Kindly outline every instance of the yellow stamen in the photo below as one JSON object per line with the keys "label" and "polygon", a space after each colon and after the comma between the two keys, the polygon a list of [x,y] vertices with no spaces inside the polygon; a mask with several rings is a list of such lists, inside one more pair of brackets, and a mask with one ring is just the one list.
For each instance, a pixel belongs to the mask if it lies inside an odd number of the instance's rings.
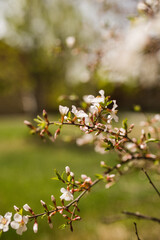
{"label": "yellow stamen", "polygon": [[1,222],[4,226],[7,222],[7,219],[5,218],[4,217],[1,221]]}
{"label": "yellow stamen", "polygon": [[24,221],[22,220],[20,223],[21,227],[22,226],[24,225]]}

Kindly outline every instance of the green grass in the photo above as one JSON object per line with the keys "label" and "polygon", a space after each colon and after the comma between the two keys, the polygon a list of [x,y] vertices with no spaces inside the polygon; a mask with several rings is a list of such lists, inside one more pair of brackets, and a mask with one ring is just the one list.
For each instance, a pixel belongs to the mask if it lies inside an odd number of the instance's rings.
{"label": "green grass", "polygon": [[[50,199],[52,193],[59,202],[61,183],[51,180],[54,175],[54,168],[58,169],[62,173],[64,170],[65,166],[69,165],[77,178],[83,173],[88,175],[94,178],[94,174],[101,170],[99,164],[101,160],[106,160],[108,163],[113,161],[115,157],[113,154],[102,155],[95,153],[92,147],[78,147],[73,143],[63,143],[59,141],[54,144],[41,142],[36,136],[30,136],[27,129],[23,123],[24,117],[9,117],[0,119],[0,181],[1,185],[0,198],[0,212],[3,216],[7,211],[13,211],[13,204],[22,207],[26,202],[30,205],[36,213],[44,211],[39,201],[43,199],[46,203],[51,204]],[[136,239],[133,223],[133,219],[122,221],[108,225],[103,223],[104,217],[119,215],[122,210],[137,211],[147,215],[158,216],[159,199],[153,189],[149,184],[143,173],[137,171],[121,177],[120,181],[110,189],[106,190],[103,183],[96,186],[80,202],[81,216],[83,220],[74,224],[75,229],[74,233],[70,233],[69,229],[59,230],[58,227],[65,222],[61,216],[57,216],[53,219],[54,229],[50,230],[44,219],[39,221],[39,230],[37,234],[33,233],[32,228],[33,224],[29,223],[29,230],[20,237],[12,230],[2,235],[2,239],[22,239],[45,240],[58,239],[77,240],[82,239],[87,240],[91,239],[96,240],[119,240]],[[146,240],[159,238],[159,228],[158,224],[137,220],[140,235]],[[157,184],[159,180],[159,176],[155,180]],[[63,132],[69,132],[65,128]],[[71,133],[74,135],[74,128]]]}

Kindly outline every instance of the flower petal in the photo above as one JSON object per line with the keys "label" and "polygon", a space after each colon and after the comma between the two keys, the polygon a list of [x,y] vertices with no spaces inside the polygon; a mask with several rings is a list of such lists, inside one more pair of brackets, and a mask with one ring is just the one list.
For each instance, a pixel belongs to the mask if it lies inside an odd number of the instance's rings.
{"label": "flower petal", "polygon": [[17,229],[16,232],[18,235],[22,235],[23,231],[23,228],[21,227]]}
{"label": "flower petal", "polygon": [[27,216],[23,216],[23,220],[26,225],[28,222],[28,217]]}
{"label": "flower petal", "polygon": [[27,231],[27,227],[28,226],[24,225],[23,224],[22,229],[23,232]]}
{"label": "flower petal", "polygon": [[4,216],[4,218],[7,218],[5,219],[10,220],[12,216],[12,213],[11,212],[7,212]]}
{"label": "flower petal", "polygon": [[19,223],[15,221],[12,221],[11,223],[11,227],[14,229],[18,229],[19,227]]}
{"label": "flower petal", "polygon": [[67,191],[65,188],[61,188],[60,190],[63,194],[64,193]]}
{"label": "flower petal", "polygon": [[0,223],[2,221],[3,217],[4,216],[0,215]]}
{"label": "flower petal", "polygon": [[60,197],[61,201],[63,199],[65,199],[65,193],[63,193]]}
{"label": "flower petal", "polygon": [[9,226],[7,225],[6,224],[3,228],[3,232],[7,232],[9,230]]}
{"label": "flower petal", "polygon": [[21,222],[22,220],[22,216],[20,214],[16,213],[14,216],[14,220],[17,222]]}
{"label": "flower petal", "polygon": [[3,229],[4,225],[5,224],[0,224],[0,230]]}

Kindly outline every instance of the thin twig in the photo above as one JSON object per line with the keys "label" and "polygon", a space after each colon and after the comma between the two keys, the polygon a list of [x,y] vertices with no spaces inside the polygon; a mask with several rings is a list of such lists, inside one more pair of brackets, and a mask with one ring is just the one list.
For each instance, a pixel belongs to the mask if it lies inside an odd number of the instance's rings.
{"label": "thin twig", "polygon": [[[97,179],[85,190],[74,200],[67,205],[65,206],[59,207],[58,210],[63,210],[67,209],[75,203],[78,203],[79,201],[83,196],[84,195],[88,192],[88,190],[94,186],[95,185],[103,179]],[[47,213],[45,212],[37,214],[27,217],[30,219],[36,218],[44,215],[45,214]],[[48,211],[48,215],[49,214],[53,213],[57,211],[57,209],[53,209],[55,210]]]}
{"label": "thin twig", "polygon": [[159,191],[154,184],[146,171],[146,169],[145,171],[142,167],[142,171],[144,172],[148,179],[150,183],[155,190],[159,197],[160,197],[160,192]]}
{"label": "thin twig", "polygon": [[[58,210],[63,210],[67,209],[75,203],[78,203],[79,201],[88,191],[90,189],[95,185],[103,179],[97,179],[85,190],[74,200],[67,205],[62,207],[59,207]],[[150,160],[152,159],[145,157],[147,158],[142,157],[136,158],[132,157],[132,159],[129,159],[125,161],[120,163],[122,165],[124,165],[131,161],[132,161],[139,159],[143,159]],[[119,168],[118,164],[116,164],[116,165],[104,172],[105,175],[115,170],[118,170]],[[42,216],[46,214],[46,212],[41,213],[37,214],[30,216],[29,215],[29,219],[37,218],[38,217]],[[48,214],[49,214],[53,213],[57,211],[57,209],[55,209],[48,212]],[[152,220],[157,218],[151,218],[153,219],[148,219],[151,220],[155,221],[159,222],[160,224],[160,220],[158,218],[158,221],[156,220]]]}
{"label": "thin twig", "polygon": [[124,211],[122,213],[129,216],[139,218],[139,219],[143,219],[152,221],[160,223],[160,219],[155,217],[148,216],[141,214],[137,212],[136,213],[132,212]]}
{"label": "thin twig", "polygon": [[135,232],[138,240],[142,240],[139,238],[138,232],[137,225],[134,221],[135,228]]}

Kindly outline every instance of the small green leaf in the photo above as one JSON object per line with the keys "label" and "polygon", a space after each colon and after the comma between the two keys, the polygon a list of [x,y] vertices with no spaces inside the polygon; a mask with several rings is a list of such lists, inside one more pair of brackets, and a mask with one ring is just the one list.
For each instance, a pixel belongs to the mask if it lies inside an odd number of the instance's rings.
{"label": "small green leaf", "polygon": [[84,110],[87,106],[87,103],[86,102],[82,102],[81,105]]}
{"label": "small green leaf", "polygon": [[69,110],[68,114],[68,118],[71,118],[71,112]]}
{"label": "small green leaf", "polygon": [[110,150],[114,148],[112,143],[113,142],[109,141],[106,143],[108,144],[106,148],[105,149],[106,151]]}
{"label": "small green leaf", "polygon": [[59,229],[62,230],[66,228],[68,226],[65,224],[61,224],[63,225],[59,226]]}
{"label": "small green leaf", "polygon": [[70,182],[71,180],[71,176],[69,176],[71,175],[67,176],[67,181]]}
{"label": "small green leaf", "polygon": [[106,105],[106,106],[110,105],[113,101],[111,100],[107,102]]}
{"label": "small green leaf", "polygon": [[152,134],[148,133],[148,137],[150,140],[151,136],[151,135]]}
{"label": "small green leaf", "polygon": [[54,177],[52,178],[50,179],[52,180],[59,180],[58,177]]}
{"label": "small green leaf", "polygon": [[44,122],[42,122],[38,124],[37,124],[40,129],[44,129],[46,125],[46,122],[42,121]]}
{"label": "small green leaf", "polygon": [[125,130],[127,130],[128,126],[127,121],[129,120],[127,118],[122,121],[122,125]]}
{"label": "small green leaf", "polygon": [[64,181],[64,176],[65,170],[61,175],[61,179],[63,179]]}
{"label": "small green leaf", "polygon": [[41,123],[42,121],[36,118],[34,118],[34,121],[38,123]]}
{"label": "small green leaf", "polygon": [[49,205],[50,210],[55,210],[55,207],[51,205]]}
{"label": "small green leaf", "polygon": [[33,129],[30,131],[30,134],[35,134],[36,131]]}
{"label": "small green leaf", "polygon": [[152,138],[149,139],[145,141],[146,143],[153,142],[158,143],[160,140]]}
{"label": "small green leaf", "polygon": [[42,220],[46,215],[46,213],[44,213],[41,217]]}
{"label": "small green leaf", "polygon": [[21,215],[23,214],[23,209],[22,208],[17,212]]}
{"label": "small green leaf", "polygon": [[154,165],[157,165],[155,166],[159,165],[159,160],[156,160],[154,163]]}
{"label": "small green leaf", "polygon": [[0,232],[0,238],[2,235],[2,229]]}
{"label": "small green leaf", "polygon": [[38,115],[37,114],[37,119],[40,119],[38,120],[43,121],[43,119]]}
{"label": "small green leaf", "polygon": [[55,172],[59,180],[62,180],[60,175],[56,169],[54,169]]}
{"label": "small green leaf", "polygon": [[99,179],[103,179],[104,178],[103,175],[99,174],[94,175]]}

